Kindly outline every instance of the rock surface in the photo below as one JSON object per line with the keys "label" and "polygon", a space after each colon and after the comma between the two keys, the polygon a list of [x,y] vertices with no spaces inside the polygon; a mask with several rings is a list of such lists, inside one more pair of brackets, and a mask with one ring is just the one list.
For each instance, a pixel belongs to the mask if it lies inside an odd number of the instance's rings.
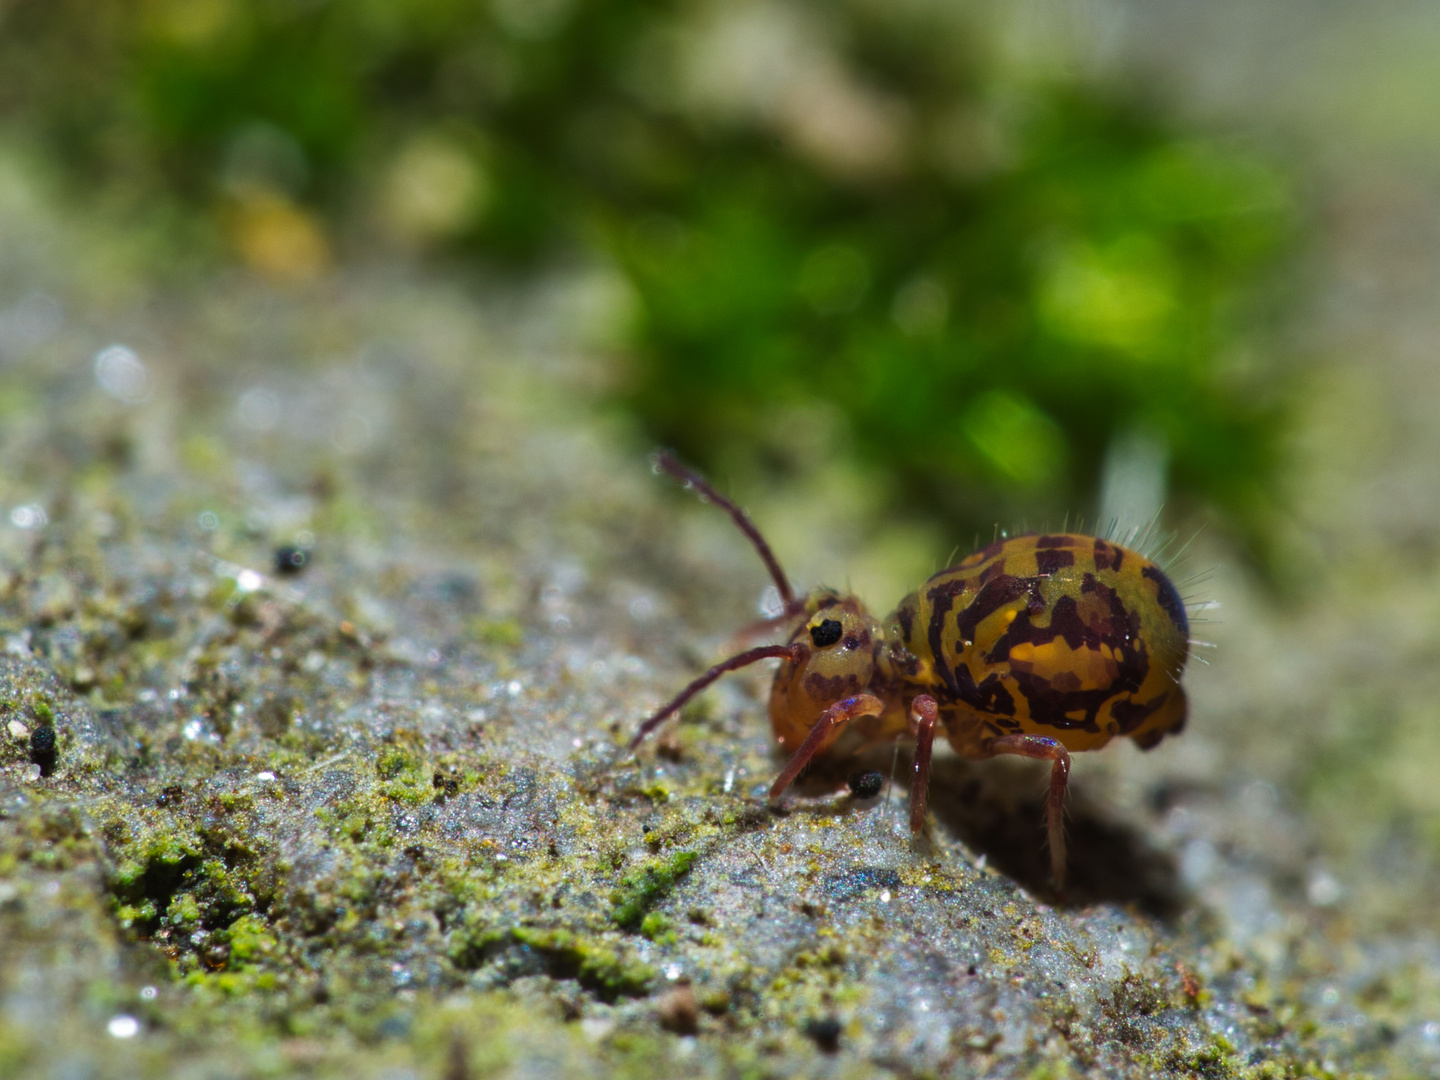
{"label": "rock surface", "polygon": [[[844,782],[855,767],[897,772],[889,752],[817,772],[778,814],[762,798],[777,765],[763,717],[764,676],[723,683],[635,756],[624,747],[639,718],[723,650],[731,631],[753,617],[763,574],[723,518],[651,478],[636,434],[593,403],[606,368],[588,359],[585,290],[563,283],[537,299],[392,273],[352,271],[286,296],[238,279],[146,286],[127,279],[117,242],[70,229],[8,165],[0,183],[0,301],[0,1075],[62,1077],[709,1075],[713,1076],[1292,1076],[1374,1071],[1440,1076],[1440,946],[1434,905],[1440,576],[1433,539],[1377,538],[1342,517],[1371,488],[1380,455],[1327,451],[1353,424],[1344,372],[1318,382],[1307,417],[1300,537],[1325,549],[1306,602],[1284,611],[1233,568],[1201,587],[1226,605],[1215,664],[1192,670],[1192,731],[1144,757],[1125,746],[1078,761],[1071,822],[1074,887],[1063,903],[1045,890],[1038,772],[940,757],[928,837],[909,838],[902,782],[858,800]],[[856,552],[825,530],[807,549],[781,548],[805,581]],[[786,514],[780,497],[756,494],[760,522]],[[1386,454],[1385,475],[1409,475],[1414,458]],[[1411,536],[1434,536],[1422,508]]]}

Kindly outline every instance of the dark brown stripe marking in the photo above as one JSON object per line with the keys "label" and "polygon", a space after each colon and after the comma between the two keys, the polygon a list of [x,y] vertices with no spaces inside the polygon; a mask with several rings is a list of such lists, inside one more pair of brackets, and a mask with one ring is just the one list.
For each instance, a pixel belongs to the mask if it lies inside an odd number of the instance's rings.
{"label": "dark brown stripe marking", "polygon": [[1049,576],[1058,570],[1075,564],[1075,556],[1073,551],[1067,550],[1037,550],[1036,554],[1037,568],[1040,576]]}
{"label": "dark brown stripe marking", "polygon": [[959,696],[960,691],[954,673],[946,662],[943,647],[943,630],[946,617],[954,605],[955,598],[967,588],[969,582],[963,575],[955,575],[927,591],[927,597],[931,601],[932,611],[927,630],[927,639],[931,655],[934,659],[934,669],[944,680],[952,695]]}
{"label": "dark brown stripe marking", "polygon": [[[1088,732],[1098,732],[1098,712],[1115,693],[1114,688],[1101,688],[1085,691],[1060,691],[1045,679],[1026,672],[1012,671],[1012,677],[1028,704],[1030,717],[1033,722],[1064,730],[1084,730]],[[1068,715],[1077,712],[1084,714],[1077,720]]]}
{"label": "dark brown stripe marking", "polygon": [[958,616],[957,623],[962,640],[973,640],[979,623],[999,609],[1028,593],[1027,612],[1034,615],[1045,608],[1040,593],[1040,579],[1001,574],[985,584],[973,600]]}
{"label": "dark brown stripe marking", "polygon": [[[990,673],[977,685],[967,665],[959,663],[953,671],[949,680],[955,689],[955,698],[980,711],[1013,720],[1015,709],[1014,698],[1003,684],[998,673]],[[936,663],[936,669],[943,672],[948,670],[944,662]]]}
{"label": "dark brown stripe marking", "polygon": [[1168,700],[1170,691],[1165,691],[1148,703],[1139,703],[1132,700],[1117,701],[1112,708],[1112,714],[1118,722],[1118,727],[1120,735],[1128,735],[1137,729]]}
{"label": "dark brown stripe marking", "polygon": [[1154,581],[1157,587],[1157,601],[1162,609],[1166,612],[1183,637],[1188,637],[1188,619],[1183,602],[1176,588],[1165,573],[1152,564],[1144,568],[1142,572],[1144,576]]}
{"label": "dark brown stripe marking", "polygon": [[913,630],[913,623],[916,612],[909,604],[902,604],[897,611],[897,617],[905,643],[909,643]]}
{"label": "dark brown stripe marking", "polygon": [[1094,543],[1094,561],[1097,570],[1119,570],[1124,559],[1125,549],[1099,538],[1095,538]]}
{"label": "dark brown stripe marking", "polygon": [[[986,657],[987,663],[1010,666],[1010,653],[1018,644],[1044,645],[1061,638],[1070,649],[1099,651],[1102,644],[1108,646],[1117,658],[1117,674],[1109,685],[1086,690],[1078,689],[1066,679],[1064,686],[1012,666],[1011,677],[1028,704],[1031,718],[1037,723],[1064,729],[1098,731],[1097,716],[1106,701],[1117,695],[1135,692],[1143,683],[1149,671],[1148,652],[1140,638],[1139,622],[1128,612],[1118,594],[1088,573],[1082,583],[1082,593],[1095,595],[1103,611],[1088,624],[1082,617],[1076,599],[1063,595],[1053,606],[1048,627],[1035,627],[1030,610],[1021,612]],[[1082,713],[1080,721],[1067,714]]]}

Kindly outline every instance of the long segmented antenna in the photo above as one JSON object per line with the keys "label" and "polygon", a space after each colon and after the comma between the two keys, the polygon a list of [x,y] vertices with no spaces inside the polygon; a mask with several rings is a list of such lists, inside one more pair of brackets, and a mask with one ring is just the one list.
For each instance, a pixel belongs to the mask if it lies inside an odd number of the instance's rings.
{"label": "long segmented antenna", "polygon": [[785,613],[797,607],[793,589],[768,544],[743,510],[721,494],[701,475],[681,464],[670,450],[659,450],[652,455],[651,462],[656,471],[665,472],[699,494],[701,498],[712,502],[723,508],[751,542],[764,562],[778,589]]}
{"label": "long segmented antenna", "polygon": [[693,681],[665,706],[642,723],[629,745],[632,750],[653,730],[681,708],[693,697],[726,673],[765,659],[782,658],[800,663],[809,652],[808,645],[800,644],[761,646],[739,654],[721,662]]}

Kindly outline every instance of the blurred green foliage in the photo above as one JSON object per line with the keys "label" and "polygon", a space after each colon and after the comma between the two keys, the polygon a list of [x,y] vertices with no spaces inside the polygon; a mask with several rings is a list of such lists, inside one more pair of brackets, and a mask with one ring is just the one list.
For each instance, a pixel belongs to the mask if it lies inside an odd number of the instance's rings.
{"label": "blurred green foliage", "polygon": [[279,274],[320,266],[331,243],[457,252],[521,270],[583,256],[619,270],[633,299],[617,396],[656,437],[694,460],[798,467],[796,445],[828,414],[825,449],[883,469],[900,505],[929,508],[964,529],[1091,504],[1107,448],[1137,430],[1163,449],[1174,491],[1207,501],[1259,550],[1272,512],[1284,407],[1273,365],[1254,360],[1246,335],[1265,321],[1259,286],[1295,231],[1282,178],[1257,159],[1180,131],[1162,116],[1091,85],[1021,79],[984,51],[963,8],[943,3],[731,4],[652,0],[0,0],[0,104],[11,128],[42,143],[79,187],[143,206],[162,199],[193,209],[257,268]]}

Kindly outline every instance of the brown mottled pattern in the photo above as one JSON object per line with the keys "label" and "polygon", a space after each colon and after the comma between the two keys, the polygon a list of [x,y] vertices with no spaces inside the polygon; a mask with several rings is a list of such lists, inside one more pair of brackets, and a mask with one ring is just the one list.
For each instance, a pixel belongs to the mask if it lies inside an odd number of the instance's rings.
{"label": "brown mottled pattern", "polygon": [[898,685],[905,700],[924,692],[936,696],[948,737],[961,754],[977,755],[986,738],[1013,732],[1050,736],[1074,751],[1098,748],[1116,736],[1128,736],[1147,748],[1183,726],[1187,703],[1177,680],[1188,655],[1186,618],[1177,591],[1160,569],[1133,551],[1097,538],[1067,534],[1014,537],[994,544],[933,577],[902,603],[886,625],[891,639],[878,658],[877,683]]}

